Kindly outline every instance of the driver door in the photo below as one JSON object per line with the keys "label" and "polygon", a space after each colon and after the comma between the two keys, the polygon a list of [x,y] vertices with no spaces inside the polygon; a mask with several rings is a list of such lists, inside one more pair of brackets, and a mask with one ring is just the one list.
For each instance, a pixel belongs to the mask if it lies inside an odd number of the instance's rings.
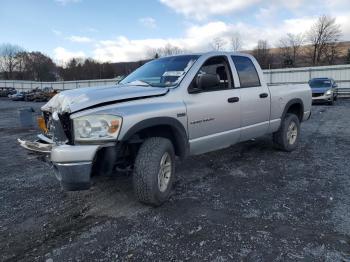
{"label": "driver door", "polygon": [[[184,101],[187,107],[188,123],[188,127],[190,147],[191,154],[199,154],[218,149],[228,147],[239,140],[240,132],[240,93],[239,89],[234,89],[234,85],[230,66],[226,56],[216,56],[208,59],[202,66],[193,80],[188,90],[189,94]],[[201,77],[203,80],[199,85],[198,80]]]}

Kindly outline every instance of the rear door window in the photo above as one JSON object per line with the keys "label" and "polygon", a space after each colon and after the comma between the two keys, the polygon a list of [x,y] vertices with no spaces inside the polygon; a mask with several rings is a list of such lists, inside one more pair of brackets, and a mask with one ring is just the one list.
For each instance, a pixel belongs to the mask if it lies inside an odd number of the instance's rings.
{"label": "rear door window", "polygon": [[254,87],[261,86],[260,80],[256,69],[253,63],[250,58],[242,56],[231,56],[232,59],[236,68],[240,81],[240,87],[243,88]]}

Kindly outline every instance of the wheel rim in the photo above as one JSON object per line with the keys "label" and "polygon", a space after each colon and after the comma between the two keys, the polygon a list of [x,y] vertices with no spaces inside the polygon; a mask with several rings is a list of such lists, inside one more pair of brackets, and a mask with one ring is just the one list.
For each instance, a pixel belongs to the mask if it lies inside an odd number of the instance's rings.
{"label": "wheel rim", "polygon": [[172,169],[172,161],[169,153],[167,152],[165,152],[162,157],[160,161],[160,169],[158,175],[158,186],[160,191],[163,192],[167,190],[169,182],[171,177]]}
{"label": "wheel rim", "polygon": [[294,144],[297,138],[298,133],[298,129],[296,123],[293,121],[291,121],[291,123],[289,125],[287,133],[287,139],[289,144],[292,145]]}

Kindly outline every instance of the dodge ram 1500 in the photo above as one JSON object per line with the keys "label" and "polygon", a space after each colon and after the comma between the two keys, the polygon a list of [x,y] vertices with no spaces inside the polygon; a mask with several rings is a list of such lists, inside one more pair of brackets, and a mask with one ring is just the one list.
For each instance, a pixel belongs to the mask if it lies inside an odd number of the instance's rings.
{"label": "dodge ram 1500", "polygon": [[42,107],[43,117],[38,121],[45,135],[40,137],[50,144],[34,143],[18,140],[23,147],[49,153],[51,162],[63,188],[67,190],[89,189],[92,177],[111,174],[115,167],[132,167],[134,192],[139,201],[158,206],[168,199],[175,177],[175,156],[183,158],[189,155],[201,154],[231,146],[237,143],[271,133],[276,146],[285,151],[292,151],[297,147],[300,136],[300,123],[310,117],[312,99],[311,90],[308,85],[284,85],[268,86],[264,81],[263,73],[255,59],[248,54],[219,52],[210,52],[202,54],[190,54],[165,57],[148,62],[114,86],[76,89],[62,92],[53,97],[47,104]]}

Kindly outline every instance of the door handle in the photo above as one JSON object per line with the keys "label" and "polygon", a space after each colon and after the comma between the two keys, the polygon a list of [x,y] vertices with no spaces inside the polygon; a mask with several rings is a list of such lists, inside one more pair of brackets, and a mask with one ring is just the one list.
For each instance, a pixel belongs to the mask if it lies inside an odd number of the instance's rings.
{"label": "door handle", "polygon": [[262,93],[258,96],[261,98],[267,98],[268,97],[268,93]]}
{"label": "door handle", "polygon": [[230,97],[232,98],[228,98],[227,102],[228,100],[228,103],[234,103],[239,101],[239,97]]}

